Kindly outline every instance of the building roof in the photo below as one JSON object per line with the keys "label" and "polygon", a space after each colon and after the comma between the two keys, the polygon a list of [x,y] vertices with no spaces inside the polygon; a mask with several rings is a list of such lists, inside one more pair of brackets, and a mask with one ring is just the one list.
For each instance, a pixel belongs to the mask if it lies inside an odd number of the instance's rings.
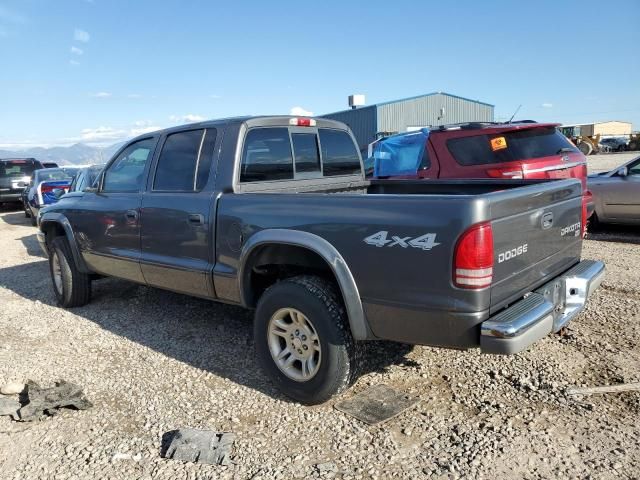
{"label": "building roof", "polygon": [[340,113],[344,111],[350,111],[373,107],[377,107],[390,104],[399,103],[411,100],[432,96],[438,95],[442,95],[475,103],[491,107],[495,107],[495,105],[464,97],[444,92],[438,91],[440,92],[433,92],[399,99],[367,105],[362,106],[355,109],[348,109],[322,114],[323,116],[332,114],[336,113]]}

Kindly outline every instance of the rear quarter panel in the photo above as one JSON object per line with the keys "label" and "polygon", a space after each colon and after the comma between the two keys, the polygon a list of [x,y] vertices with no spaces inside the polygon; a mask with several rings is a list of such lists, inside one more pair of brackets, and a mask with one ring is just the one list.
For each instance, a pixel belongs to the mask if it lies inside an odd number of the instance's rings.
{"label": "rear quarter panel", "polygon": [[[489,308],[489,295],[485,292],[474,294],[453,291],[451,275],[453,250],[459,234],[469,226],[486,218],[486,207],[481,200],[471,202],[468,197],[443,196],[430,198],[420,195],[308,194],[245,194],[226,194],[220,198],[217,223],[216,262],[216,290],[221,297],[227,296],[227,300],[239,301],[237,290],[233,284],[240,268],[239,261],[241,244],[261,230],[272,228],[299,230],[314,234],[330,242],[343,257],[354,277],[363,302],[409,306],[423,309],[473,312]],[[410,246],[408,242],[430,233],[435,234],[435,244],[429,251]],[[379,232],[385,232],[388,240],[384,247],[367,244],[365,239]],[[392,237],[402,240],[397,243]]]}

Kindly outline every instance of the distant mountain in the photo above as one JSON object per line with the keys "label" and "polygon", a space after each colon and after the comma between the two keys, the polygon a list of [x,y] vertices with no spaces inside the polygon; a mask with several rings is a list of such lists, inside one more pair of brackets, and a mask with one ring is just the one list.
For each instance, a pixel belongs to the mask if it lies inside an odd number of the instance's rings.
{"label": "distant mountain", "polygon": [[0,158],[13,158],[32,157],[40,161],[54,162],[60,165],[77,165],[107,162],[123,143],[122,142],[106,147],[96,147],[80,143],[65,147],[60,146],[47,148],[39,147],[35,147],[23,150],[12,151],[6,150],[0,150]]}

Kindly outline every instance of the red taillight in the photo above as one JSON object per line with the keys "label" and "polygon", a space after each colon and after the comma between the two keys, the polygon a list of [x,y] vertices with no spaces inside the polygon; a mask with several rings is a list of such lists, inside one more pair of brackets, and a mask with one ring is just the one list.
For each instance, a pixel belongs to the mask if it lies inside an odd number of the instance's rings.
{"label": "red taillight", "polygon": [[472,289],[481,289],[491,285],[493,277],[493,265],[494,261],[493,248],[493,237],[492,228],[490,223],[482,223],[471,227],[461,236],[456,246],[454,257],[454,281],[455,285],[461,288]]}
{"label": "red taillight", "polygon": [[50,192],[59,187],[54,186],[50,185],[43,185],[45,184],[41,185],[41,193],[43,193]]}
{"label": "red taillight", "polygon": [[305,126],[309,127],[316,126],[316,120],[311,118],[305,117],[299,118],[301,117],[297,117],[295,118],[291,118],[289,121],[290,125],[295,126]]}
{"label": "red taillight", "polygon": [[523,177],[523,172],[521,168],[516,168],[510,167],[512,168],[500,168],[488,169],[486,172],[489,177],[495,178],[499,178],[522,179]]}

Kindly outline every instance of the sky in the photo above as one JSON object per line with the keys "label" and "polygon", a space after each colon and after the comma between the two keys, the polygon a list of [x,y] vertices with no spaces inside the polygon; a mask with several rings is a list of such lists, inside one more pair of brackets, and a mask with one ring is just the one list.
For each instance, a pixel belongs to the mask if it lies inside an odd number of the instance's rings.
{"label": "sky", "polygon": [[229,2],[185,0],[0,0],[0,148],[63,145],[79,142],[106,145],[157,128],[205,119],[250,114],[326,113],[346,109],[348,94],[364,93],[369,104],[440,91],[494,104],[496,121],[508,119],[520,104],[519,118],[570,123],[609,120],[631,121],[640,130],[640,0],[617,0],[614,5],[599,1],[402,1],[237,1]]}

